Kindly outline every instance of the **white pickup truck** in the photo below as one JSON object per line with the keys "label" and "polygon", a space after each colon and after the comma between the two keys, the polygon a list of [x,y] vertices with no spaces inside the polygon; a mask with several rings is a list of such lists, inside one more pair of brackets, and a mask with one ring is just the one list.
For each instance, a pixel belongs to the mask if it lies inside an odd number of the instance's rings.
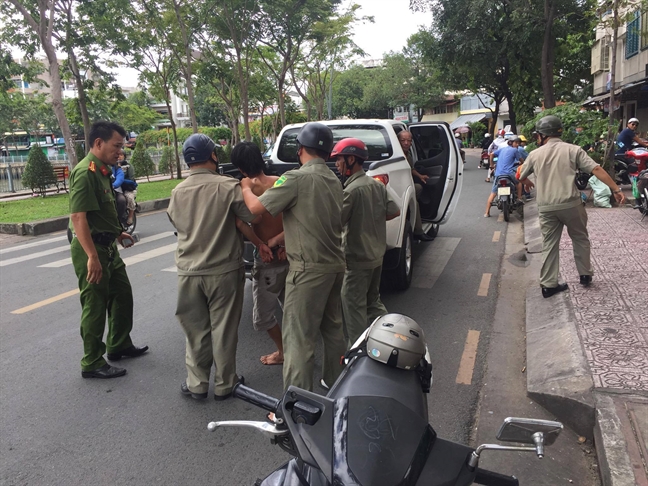
{"label": "white pickup truck", "polygon": [[[437,234],[439,225],[448,221],[458,201],[462,182],[463,166],[453,135],[447,123],[441,122],[422,122],[407,126],[401,122],[392,120],[331,120],[322,122],[331,128],[335,142],[348,137],[355,137],[366,143],[369,153],[369,158],[364,165],[367,174],[383,183],[402,211],[399,217],[387,222],[387,250],[384,258],[383,269],[386,279],[395,289],[406,290],[412,281],[413,268],[412,251],[414,226],[417,204],[420,208],[424,231],[433,236]],[[284,127],[273,147],[267,162],[269,173],[279,174],[298,167],[296,136],[304,124],[295,124]],[[415,167],[419,173],[430,176],[417,202],[410,166],[396,137],[399,132],[407,129],[412,133],[414,143],[411,149]],[[333,159],[326,162],[337,174]]]}

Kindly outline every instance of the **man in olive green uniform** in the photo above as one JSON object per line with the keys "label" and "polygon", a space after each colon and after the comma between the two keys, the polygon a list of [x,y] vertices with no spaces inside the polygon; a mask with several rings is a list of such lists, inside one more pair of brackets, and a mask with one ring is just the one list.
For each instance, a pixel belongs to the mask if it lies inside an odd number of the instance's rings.
{"label": "man in olive green uniform", "polygon": [[[108,359],[114,361],[127,357],[137,357],[148,351],[148,345],[141,348],[133,346],[130,336],[133,319],[133,299],[131,286],[122,260],[117,249],[116,241],[127,247],[134,243],[129,234],[123,232],[118,219],[110,177],[112,172],[109,166],[115,165],[123,146],[126,133],[122,127],[114,123],[100,121],[92,125],[89,136],[90,152],[70,173],[70,217],[75,235],[71,243],[71,257],[78,280],[82,307],[81,334],[84,344],[84,355],[81,361],[82,374],[83,378],[112,378],[125,375],[127,370],[108,365],[102,355],[108,350]],[[109,328],[105,346],[103,340],[107,312]]]}
{"label": "man in olive green uniform", "polygon": [[344,187],[344,197],[342,213],[343,239],[346,261],[346,269],[342,289],[342,305],[345,335],[350,348],[368,326],[367,319],[371,321],[388,313],[380,298],[380,286],[383,258],[386,248],[386,221],[397,217],[401,211],[389,195],[384,184],[366,175],[362,163],[369,158],[366,145],[360,140],[355,138],[346,138],[337,143],[331,155],[336,158],[337,169],[342,176]]}
{"label": "man in olive green uniform", "polygon": [[322,336],[324,347],[323,382],[331,387],[343,369],[340,361],[346,350],[342,327],[340,294],[345,268],[344,255],[341,246],[341,212],[343,196],[340,182],[325,163],[333,146],[332,130],[320,123],[307,123],[297,137],[300,169],[287,172],[276,181],[273,187],[257,198],[249,188],[243,188],[245,201],[253,214],[271,213],[274,217],[283,211],[286,252],[290,270],[287,275],[283,323],[284,366],[283,370],[284,388],[293,385],[309,390],[313,389],[315,343],[318,332]]}
{"label": "man in olive green uniform", "polygon": [[536,174],[537,196],[540,226],[543,237],[543,262],[540,279],[543,297],[547,298],[568,289],[567,283],[559,284],[559,245],[564,225],[566,226],[573,245],[574,257],[582,285],[587,286],[591,283],[593,272],[590,257],[590,245],[587,229],[587,214],[580,197],[580,193],[575,184],[576,169],[593,174],[612,189],[616,200],[621,204],[625,199],[620,189],[604,169],[591,159],[584,150],[577,146],[563,142],[560,138],[563,132],[562,122],[558,117],[549,115],[538,121],[535,134],[539,148],[530,153],[520,170],[520,179],[523,183],[532,172]]}
{"label": "man in olive green uniform", "polygon": [[215,367],[214,380],[214,399],[218,401],[228,398],[234,385],[243,379],[236,374],[236,352],[244,292],[243,239],[237,228],[236,218],[248,222],[256,220],[244,203],[238,180],[218,174],[218,162],[215,152],[216,144],[204,134],[193,134],[185,142],[183,148],[184,161],[190,166],[190,176],[172,191],[167,215],[177,230],[178,242],[176,261],[178,276],[177,318],[186,336],[186,359],[187,379],[181,385],[181,393],[196,399],[207,398],[212,363]]}

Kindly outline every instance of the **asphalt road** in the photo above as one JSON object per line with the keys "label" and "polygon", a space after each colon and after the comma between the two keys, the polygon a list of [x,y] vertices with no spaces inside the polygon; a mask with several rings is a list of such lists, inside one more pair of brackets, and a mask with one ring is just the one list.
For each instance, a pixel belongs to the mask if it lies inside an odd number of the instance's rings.
{"label": "asphalt road", "polygon": [[[0,386],[1,394],[0,439],[0,485],[173,484],[249,485],[288,459],[287,454],[250,430],[224,429],[210,434],[205,427],[209,421],[227,419],[261,420],[263,412],[241,401],[195,401],[180,395],[179,388],[184,378],[184,337],[174,317],[177,278],[173,270],[173,236],[163,236],[121,252],[124,258],[145,254],[139,262],[132,261],[127,269],[134,289],[135,319],[132,336],[136,345],[150,345],[150,353],[136,360],[119,362],[129,370],[125,377],[112,380],[83,380],[80,375],[81,342],[78,325],[80,313],[76,279],[69,259],[62,233],[24,240],[19,250],[7,251],[6,240],[0,251],[0,322]],[[387,309],[412,316],[424,329],[434,365],[434,382],[429,398],[430,422],[441,437],[466,443],[471,440],[494,313],[506,224],[498,221],[496,208],[489,219],[482,218],[489,187],[484,181],[485,171],[477,169],[477,154],[470,154],[465,168],[463,188],[457,210],[433,243],[419,243],[415,249],[415,273],[434,270],[436,277],[404,292],[382,294]],[[254,332],[251,325],[251,290],[248,282],[239,336],[237,367],[250,386],[277,397],[282,391],[281,367],[261,365],[258,356],[273,351],[268,335]],[[173,230],[164,212],[144,215],[137,221],[142,240]],[[474,368],[460,365],[469,332],[477,353]],[[59,297],[49,304],[42,301]]]}

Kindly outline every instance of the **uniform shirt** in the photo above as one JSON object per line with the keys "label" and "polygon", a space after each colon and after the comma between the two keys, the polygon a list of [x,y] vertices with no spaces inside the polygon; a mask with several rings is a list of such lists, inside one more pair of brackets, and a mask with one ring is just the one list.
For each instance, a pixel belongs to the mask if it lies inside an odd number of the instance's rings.
{"label": "uniform shirt", "polygon": [[114,194],[111,185],[111,168],[105,164],[90,152],[71,172],[69,178],[70,191],[69,202],[70,213],[76,213],[85,212],[91,234],[104,233],[109,233],[117,236],[123,231],[118,220]]}
{"label": "uniform shirt", "polygon": [[343,244],[345,251],[347,269],[372,269],[381,265],[386,248],[386,217],[398,212],[399,208],[389,195],[383,184],[368,176],[363,169],[348,178],[344,186],[344,197],[342,213],[343,237]]}
{"label": "uniform shirt", "polygon": [[341,235],[342,231],[341,216],[343,195],[341,183],[320,157],[309,161],[297,170],[288,171],[277,180],[272,188],[266,190],[258,199],[269,213],[275,217],[282,212],[287,256],[292,271],[301,271],[319,273],[339,273],[345,270],[344,254],[341,245]]}
{"label": "uniform shirt", "polygon": [[622,154],[627,151],[632,149],[632,144],[636,135],[634,129],[626,128],[620,132],[618,136],[616,141],[618,149],[617,150],[617,154],[621,153]]}
{"label": "uniform shirt", "polygon": [[497,157],[498,159],[495,171],[495,177],[506,176],[515,176],[517,162],[520,158],[517,148],[508,145],[493,152],[494,157]]}
{"label": "uniform shirt", "polygon": [[255,219],[245,204],[238,180],[218,174],[205,168],[193,170],[187,179],[178,185],[172,192],[168,212],[169,217],[178,232],[178,245],[175,257],[179,275],[187,276],[210,275],[220,275],[239,269],[242,265],[243,241],[242,236],[236,229],[235,216],[248,223]]}
{"label": "uniform shirt", "polygon": [[558,138],[550,138],[544,145],[536,149],[529,154],[521,169],[520,178],[525,179],[531,172],[536,174],[537,202],[539,211],[553,211],[571,208],[581,204],[580,192],[575,185],[575,176],[578,169],[589,174],[599,165],[586,154],[582,148],[562,141]]}

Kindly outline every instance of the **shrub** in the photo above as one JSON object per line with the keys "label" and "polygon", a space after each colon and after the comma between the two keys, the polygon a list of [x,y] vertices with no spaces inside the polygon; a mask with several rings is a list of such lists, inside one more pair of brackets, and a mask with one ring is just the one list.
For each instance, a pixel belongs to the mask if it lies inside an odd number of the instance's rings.
{"label": "shrub", "polygon": [[77,159],[77,162],[79,162],[85,158],[86,154],[84,147],[84,142],[76,142],[75,145],[75,151]]}
{"label": "shrub", "polygon": [[221,165],[230,163],[230,159],[232,150],[232,146],[228,142],[228,144],[224,146],[218,145],[216,150],[219,163]]}
{"label": "shrub", "polygon": [[131,158],[130,162],[133,166],[135,171],[135,178],[146,177],[150,181],[149,177],[155,173],[155,165],[149,153],[146,151],[144,141],[138,138],[135,149]]}
{"label": "shrub", "polygon": [[[169,140],[173,141],[173,135],[170,129],[168,133],[166,129],[160,130],[149,130],[139,134],[138,136],[138,140],[142,140],[145,144],[153,146],[167,145]],[[224,140],[229,141],[231,138],[231,130],[226,127],[199,127],[199,133],[203,133],[207,135],[215,141]],[[179,144],[182,144],[193,132],[191,128],[177,128],[176,132]]]}
{"label": "shrub", "polygon": [[172,179],[173,175],[174,163],[175,159],[173,151],[170,146],[165,146],[162,151],[162,155],[160,161],[158,165],[158,169],[159,173],[164,174],[170,174]]}
{"label": "shrub", "polygon": [[52,164],[48,160],[41,147],[37,144],[33,144],[30,149],[26,166],[22,176],[23,185],[30,187],[33,192],[38,192],[41,196],[45,197],[46,193],[46,187],[51,184],[55,184],[57,180]]}

